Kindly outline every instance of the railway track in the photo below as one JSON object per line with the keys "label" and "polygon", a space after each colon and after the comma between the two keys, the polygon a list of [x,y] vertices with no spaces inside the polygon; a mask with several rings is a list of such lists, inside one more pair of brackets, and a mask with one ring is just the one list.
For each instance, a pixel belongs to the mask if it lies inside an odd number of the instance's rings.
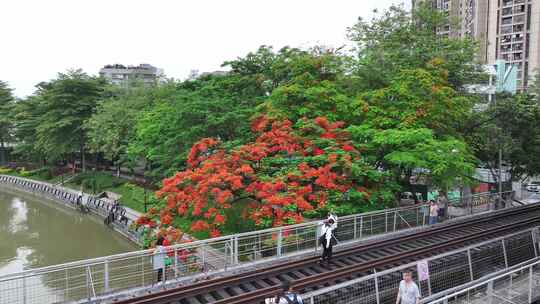
{"label": "railway track", "polygon": [[274,296],[281,291],[281,283],[285,280],[292,281],[295,289],[303,293],[371,274],[374,269],[386,269],[497,237],[540,225],[540,205],[529,205],[456,222],[436,226],[413,234],[364,243],[336,252],[331,267],[323,267],[318,264],[319,256],[311,257],[298,261],[286,262],[266,268],[226,277],[213,279],[131,299],[115,302],[119,304],[141,304],[145,303],[162,304],[200,304],[213,303],[222,304],[261,303],[265,298]]}

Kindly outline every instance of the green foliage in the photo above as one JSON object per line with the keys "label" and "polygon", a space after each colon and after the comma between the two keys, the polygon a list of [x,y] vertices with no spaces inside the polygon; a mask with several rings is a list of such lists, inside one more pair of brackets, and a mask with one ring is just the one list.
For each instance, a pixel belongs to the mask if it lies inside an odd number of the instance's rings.
{"label": "green foliage", "polygon": [[10,114],[10,110],[13,105],[14,99],[11,91],[6,82],[0,81],[0,164],[3,164],[7,159],[4,149],[7,143],[12,141],[13,123],[12,118]]}
{"label": "green foliage", "polygon": [[127,157],[127,148],[130,142],[134,141],[135,131],[134,126],[141,111],[152,106],[158,90],[162,91],[166,89],[157,87],[146,88],[142,86],[131,86],[127,89],[117,89],[112,92],[112,96],[100,101],[94,114],[85,122],[89,140],[89,146],[92,152],[98,153],[102,153],[106,160],[115,162],[118,166],[127,164],[133,166],[134,160]]}
{"label": "green foliage", "polygon": [[90,172],[82,173],[75,176],[69,183],[74,186],[75,189],[82,187],[85,191],[90,192],[94,190],[96,194],[97,193],[111,189],[119,186],[125,183],[126,181],[120,178],[114,177],[107,173],[103,172]]}
{"label": "green foliage", "polygon": [[358,61],[356,62],[353,82],[356,90],[368,90],[382,88],[388,85],[395,75],[405,69],[421,69],[426,68],[426,64],[434,59],[439,59],[444,63],[443,68],[447,72],[449,82],[454,89],[460,89],[466,84],[474,83],[483,76],[480,72],[480,66],[475,63],[478,49],[475,41],[468,38],[459,39],[437,35],[435,29],[451,22],[444,13],[434,10],[428,1],[424,3],[418,1],[418,8],[413,12],[407,11],[401,6],[392,6],[382,14],[369,21],[361,19],[354,26],[349,29],[349,38],[357,44]]}
{"label": "green foliage", "polygon": [[161,97],[154,100],[155,105],[142,112],[135,125],[136,129],[134,140],[130,142],[128,150],[132,157],[140,156],[149,161],[155,173],[159,178],[183,168],[188,151],[192,144],[201,138],[208,137],[215,137],[235,145],[245,141],[249,135],[249,119],[253,115],[255,106],[259,103],[257,93],[250,90],[245,92],[250,80],[245,77],[234,74],[220,76],[207,76],[200,79],[186,81],[177,85],[171,84],[168,89],[162,88],[165,92]]}
{"label": "green foliage", "polygon": [[100,98],[103,91],[104,83],[99,79],[91,77],[79,70],[75,71],[70,71],[66,74],[59,74],[58,78],[48,83],[41,83],[39,86],[37,96],[40,100],[39,106],[42,114],[39,119],[39,123],[36,129],[37,137],[37,147],[41,150],[51,159],[59,159],[62,155],[76,151],[83,151],[86,144],[86,132],[84,128],[84,122],[94,113],[97,102]]}
{"label": "green foliage", "polygon": [[9,174],[13,172],[13,169],[9,168],[4,168],[0,167],[0,174]]}
{"label": "green foliage", "polygon": [[396,75],[390,82],[389,86],[382,89],[369,91],[361,95],[358,113],[362,113],[363,123],[350,126],[349,130],[356,142],[362,143],[368,158],[376,167],[390,171],[401,186],[410,187],[411,176],[421,177],[426,174],[427,180],[444,189],[459,183],[470,183],[473,174],[475,161],[473,156],[461,138],[458,130],[460,118],[471,110],[472,102],[467,98],[458,95],[448,85],[440,68],[432,62],[430,69],[404,70]]}
{"label": "green foliage", "polygon": [[502,149],[504,161],[508,168],[513,180],[518,181],[522,179],[540,174],[540,164],[535,156],[540,154],[540,130],[538,126],[540,122],[540,104],[535,100],[535,96],[524,94],[513,96],[498,95],[493,103],[484,111],[480,111],[475,114],[467,129],[467,142],[480,160],[492,173],[498,170],[498,150]]}

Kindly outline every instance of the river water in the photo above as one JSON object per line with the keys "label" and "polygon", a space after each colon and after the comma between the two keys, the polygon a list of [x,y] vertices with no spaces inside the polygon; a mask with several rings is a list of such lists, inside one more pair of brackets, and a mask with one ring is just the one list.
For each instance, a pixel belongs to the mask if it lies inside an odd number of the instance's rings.
{"label": "river water", "polygon": [[79,212],[59,205],[53,202],[25,194],[19,194],[0,188],[0,275],[16,272],[28,269],[119,253],[136,250],[136,246],[132,243],[104,225],[102,221],[92,216],[84,215]]}

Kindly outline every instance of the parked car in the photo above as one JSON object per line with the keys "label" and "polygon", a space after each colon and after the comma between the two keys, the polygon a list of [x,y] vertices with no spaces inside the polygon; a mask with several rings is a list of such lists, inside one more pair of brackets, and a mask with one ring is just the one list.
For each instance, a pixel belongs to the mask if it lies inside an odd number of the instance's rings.
{"label": "parked car", "polygon": [[534,193],[534,194],[529,197],[529,198],[521,200],[521,202],[526,203],[524,204],[529,204],[540,203],[540,193]]}
{"label": "parked car", "polygon": [[[415,203],[414,200],[413,194],[410,192],[402,192],[400,198],[400,205],[411,205]],[[417,199],[422,200],[423,198],[421,193],[416,193]]]}
{"label": "parked car", "polygon": [[530,192],[540,192],[540,182],[532,182],[526,186],[526,190]]}

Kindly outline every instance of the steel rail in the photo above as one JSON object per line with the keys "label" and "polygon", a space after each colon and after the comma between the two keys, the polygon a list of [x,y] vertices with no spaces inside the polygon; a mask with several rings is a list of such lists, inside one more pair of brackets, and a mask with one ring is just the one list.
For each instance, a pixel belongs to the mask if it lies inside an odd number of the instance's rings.
{"label": "steel rail", "polygon": [[[478,232],[472,235],[445,243],[433,246],[421,248],[371,261],[355,266],[339,268],[335,270],[297,280],[292,284],[295,290],[302,290],[312,286],[316,286],[329,281],[350,276],[356,273],[365,272],[377,267],[394,263],[407,258],[411,258],[439,250],[450,248],[455,245],[466,243],[473,240],[482,238],[483,236],[492,235],[498,232],[518,230],[523,226],[527,226],[534,223],[540,223],[540,215],[525,222],[515,223],[508,224],[492,230]],[[281,286],[272,286],[225,299],[212,302],[215,304],[225,304],[258,303],[262,300],[276,295],[281,290]]]}

